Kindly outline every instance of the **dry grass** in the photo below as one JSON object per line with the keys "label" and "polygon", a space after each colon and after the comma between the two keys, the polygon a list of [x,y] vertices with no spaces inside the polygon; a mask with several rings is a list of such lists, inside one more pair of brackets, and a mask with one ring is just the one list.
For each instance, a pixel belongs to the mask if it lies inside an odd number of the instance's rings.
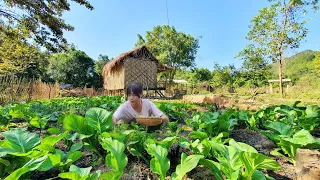
{"label": "dry grass", "polygon": [[40,81],[42,80],[29,79],[19,78],[11,76],[3,76],[1,77],[0,78],[0,105],[2,105],[6,104],[10,102],[25,101],[37,100],[42,99],[49,99],[55,97],[57,97],[59,93],[59,85],[58,83],[54,84],[50,84],[42,82]]}

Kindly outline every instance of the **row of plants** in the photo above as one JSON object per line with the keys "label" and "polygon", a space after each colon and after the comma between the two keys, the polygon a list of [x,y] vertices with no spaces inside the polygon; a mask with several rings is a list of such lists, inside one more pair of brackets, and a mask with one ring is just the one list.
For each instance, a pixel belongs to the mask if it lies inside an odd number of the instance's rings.
{"label": "row of plants", "polygon": [[[263,169],[272,170],[282,169],[280,165],[268,156],[258,153],[256,149],[244,143],[237,142],[228,135],[236,127],[243,127],[260,132],[276,143],[278,147],[273,150],[271,155],[278,156],[288,156],[295,165],[295,156],[297,148],[319,149],[320,142],[311,135],[319,131],[320,111],[319,106],[298,107],[299,101],[292,106],[283,106],[267,107],[256,112],[229,110],[221,111],[195,112],[194,105],[178,103],[169,103],[159,102],[155,104],[175,121],[170,122],[167,127],[151,133],[141,126],[136,124],[122,124],[118,126],[112,126],[111,113],[124,101],[119,97],[89,97],[56,99],[26,103],[12,103],[0,108],[1,114],[1,122],[4,139],[0,141],[0,177],[7,179],[29,179],[32,175],[31,171],[50,171],[54,169],[60,173],[54,178],[77,179],[120,179],[128,163],[128,158],[142,159],[161,180],[169,176],[173,179],[180,179],[187,173],[199,165],[207,167],[217,179],[273,179],[264,173]],[[15,119],[20,119],[26,121],[28,125],[36,129],[45,129],[44,133],[37,134],[30,132],[30,128],[22,129],[11,128]],[[84,152],[92,152],[95,160],[90,167],[77,167],[75,163],[82,158]],[[103,173],[95,167],[104,162],[109,171]],[[180,132],[189,128],[193,130],[186,136],[181,136]],[[56,145],[61,142],[68,147],[63,150]],[[178,122],[183,121],[186,125],[182,129]],[[49,121],[53,122],[51,126],[46,125]]]}
{"label": "row of plants", "polygon": [[[170,123],[169,127],[164,133],[148,133],[143,127],[133,124],[129,125],[125,124],[113,128],[112,125],[111,113],[101,108],[91,108],[86,112],[85,117],[74,114],[69,114],[65,116],[61,125],[63,131],[59,132],[59,125],[55,132],[55,136],[51,135],[41,138],[37,134],[24,131],[20,129],[15,129],[2,133],[5,138],[0,145],[2,154],[0,154],[1,162],[2,176],[6,179],[28,179],[32,175],[31,171],[48,171],[53,168],[59,169],[58,177],[68,179],[120,179],[128,162],[128,155],[136,156],[144,160],[150,167],[153,172],[159,175],[160,179],[164,179],[168,176],[168,171],[172,162],[179,160],[174,172],[169,175],[172,179],[182,179],[185,174],[189,172],[200,164],[210,169],[217,179],[223,179],[223,176],[232,179],[249,179],[253,177],[267,178],[260,170],[263,169],[274,170],[282,168],[277,162],[266,156],[258,153],[254,148],[246,144],[235,141],[228,137],[228,133],[224,132],[213,137],[204,132],[191,132],[188,137],[178,136],[180,129],[176,127],[174,122]],[[82,157],[82,150],[94,152],[98,158],[97,162],[104,160],[109,171],[105,172],[97,171],[91,172],[92,166],[80,168],[72,164]],[[55,148],[55,144],[62,140],[68,146],[66,151]],[[172,147],[179,147],[173,151]],[[170,158],[167,152],[171,153]],[[179,150],[181,147],[182,153]],[[186,151],[190,153],[183,153]]]}
{"label": "row of plants", "polygon": [[59,98],[47,100],[34,101],[28,102],[10,103],[5,106],[4,107],[0,106],[0,129],[8,129],[13,126],[15,126],[14,122],[25,121],[29,123],[31,127],[42,129],[46,129],[48,122],[56,122],[66,114],[73,113],[81,115],[84,115],[87,110],[92,107],[100,107],[105,109],[111,111],[115,110],[123,101],[120,96],[100,96],[96,97],[75,97]]}

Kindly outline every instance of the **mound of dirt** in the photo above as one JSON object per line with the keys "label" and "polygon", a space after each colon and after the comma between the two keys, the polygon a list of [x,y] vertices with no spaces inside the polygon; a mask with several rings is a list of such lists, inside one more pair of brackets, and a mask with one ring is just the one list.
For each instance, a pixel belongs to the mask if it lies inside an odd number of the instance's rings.
{"label": "mound of dirt", "polygon": [[223,97],[219,96],[197,95],[185,95],[187,96],[183,96],[183,101],[190,103],[203,104],[215,104],[220,107],[225,107],[230,101],[230,99]]}

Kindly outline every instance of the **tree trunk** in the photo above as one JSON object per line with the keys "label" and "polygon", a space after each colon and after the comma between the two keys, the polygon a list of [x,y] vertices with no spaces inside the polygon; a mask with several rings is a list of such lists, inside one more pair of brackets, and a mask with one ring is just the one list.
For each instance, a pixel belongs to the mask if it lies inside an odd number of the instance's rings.
{"label": "tree trunk", "polygon": [[283,87],[282,83],[283,77],[283,71],[282,73],[283,68],[282,53],[280,54],[279,69],[279,81],[280,85],[278,86],[280,86],[280,90],[281,98],[283,98]]}
{"label": "tree trunk", "polygon": [[284,52],[282,48],[283,48],[283,43],[285,38],[284,35],[285,30],[286,32],[288,18],[288,14],[289,8],[287,6],[285,0],[284,2],[285,12],[284,16],[283,27],[281,34],[281,38],[280,45],[278,51],[280,60],[279,58],[279,82],[281,98],[283,98],[283,87],[282,83],[283,77],[283,54]]}

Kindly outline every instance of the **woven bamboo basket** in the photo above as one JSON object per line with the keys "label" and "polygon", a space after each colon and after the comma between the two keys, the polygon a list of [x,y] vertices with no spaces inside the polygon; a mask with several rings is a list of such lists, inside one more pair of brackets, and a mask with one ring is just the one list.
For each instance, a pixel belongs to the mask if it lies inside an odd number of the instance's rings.
{"label": "woven bamboo basket", "polygon": [[162,122],[161,118],[159,117],[144,117],[140,116],[142,117],[136,117],[136,119],[137,123],[138,123],[145,126],[156,126],[161,124]]}

